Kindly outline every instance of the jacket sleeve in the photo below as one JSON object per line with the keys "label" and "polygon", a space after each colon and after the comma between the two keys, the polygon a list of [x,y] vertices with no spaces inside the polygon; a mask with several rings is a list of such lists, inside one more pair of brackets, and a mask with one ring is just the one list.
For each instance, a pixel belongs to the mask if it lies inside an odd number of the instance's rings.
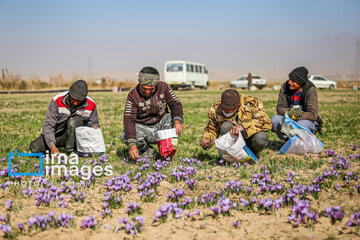
{"label": "jacket sleeve", "polygon": [[55,126],[57,121],[58,115],[58,109],[57,105],[54,100],[51,100],[50,104],[49,104],[48,108],[44,122],[42,131],[44,136],[45,142],[49,148],[50,148],[56,144],[55,133]]}
{"label": "jacket sleeve", "polygon": [[91,127],[95,126],[100,127],[99,123],[97,110],[97,106],[96,105],[90,116],[89,120],[87,124],[87,126]]}
{"label": "jacket sleeve", "polygon": [[290,108],[289,107],[286,99],[285,90],[286,83],[284,83],[281,87],[279,94],[278,99],[276,110],[277,110],[277,114],[282,115],[284,115],[287,110],[288,112]]}
{"label": "jacket sleeve", "polygon": [[271,121],[267,114],[265,112],[264,107],[261,101],[254,99],[254,100],[248,103],[245,107],[245,108],[242,125],[245,129],[245,133],[243,133],[244,137],[248,138],[257,133],[261,131],[265,131],[265,132],[270,130],[272,125]]}
{"label": "jacket sleeve", "polygon": [[220,132],[220,127],[216,120],[216,112],[214,106],[212,106],[209,111],[208,116],[209,121],[208,122],[207,126],[205,127],[203,137],[210,139],[209,148],[210,148],[214,145],[215,141],[215,139],[219,136]]}
{"label": "jacket sleeve", "polygon": [[183,124],[183,108],[181,103],[178,99],[173,91],[168,84],[166,84],[165,97],[167,105],[170,107],[171,113],[171,118],[174,120],[178,120],[182,122]]}
{"label": "jacket sleeve", "polygon": [[137,105],[132,96],[130,92],[127,98],[125,107],[124,116],[124,118],[125,138],[129,146],[134,145],[136,145],[136,132],[135,121],[137,113]]}
{"label": "jacket sleeve", "polygon": [[307,97],[307,103],[306,110],[300,118],[297,119],[299,120],[307,120],[314,121],[317,119],[318,113],[318,99],[317,92],[315,87],[313,87],[309,89],[309,90],[306,97]]}

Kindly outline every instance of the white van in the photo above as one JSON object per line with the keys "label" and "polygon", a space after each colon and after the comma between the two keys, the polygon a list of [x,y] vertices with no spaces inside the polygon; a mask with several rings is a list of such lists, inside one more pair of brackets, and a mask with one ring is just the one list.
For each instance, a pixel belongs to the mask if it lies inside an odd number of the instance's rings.
{"label": "white van", "polygon": [[207,89],[208,85],[208,72],[205,64],[185,61],[178,60],[180,61],[166,61],[164,69],[164,81],[170,85],[174,91],[180,87],[191,87],[189,88],[199,87],[203,89]]}

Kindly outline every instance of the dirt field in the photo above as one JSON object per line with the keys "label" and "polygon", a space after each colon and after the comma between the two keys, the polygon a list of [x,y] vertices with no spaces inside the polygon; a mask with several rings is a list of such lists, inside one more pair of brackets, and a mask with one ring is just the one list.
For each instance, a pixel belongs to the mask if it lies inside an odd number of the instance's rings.
{"label": "dirt field", "polygon": [[[207,121],[207,112],[212,103],[220,98],[221,91],[181,91],[175,92],[184,106],[185,128],[179,142],[179,149],[171,162],[161,161],[158,154],[153,157],[143,157],[136,162],[128,160],[127,148],[120,140],[123,124],[124,105],[127,93],[95,93],[90,96],[97,102],[100,122],[109,156],[81,157],[76,165],[80,168],[84,166],[113,166],[113,176],[93,176],[87,181],[78,176],[70,177],[58,176],[13,178],[8,176],[8,152],[29,152],[29,143],[39,136],[51,94],[7,95],[0,96],[0,207],[0,225],[3,237],[13,239],[129,239],[133,238],[142,239],[360,239],[360,216],[354,215],[360,212],[360,184],[358,180],[360,172],[360,113],[360,92],[347,90],[320,90],[319,95],[319,112],[325,120],[323,135],[317,135],[325,145],[321,154],[296,155],[280,155],[276,153],[283,143],[277,139],[274,133],[269,132],[269,146],[263,151],[257,164],[235,166],[231,164],[222,164],[215,148],[204,152],[198,144]],[[238,90],[242,94],[252,95],[263,101],[267,115],[274,116],[278,92],[268,90],[256,91]],[[37,171],[36,158],[12,158],[12,167],[21,171]]]}

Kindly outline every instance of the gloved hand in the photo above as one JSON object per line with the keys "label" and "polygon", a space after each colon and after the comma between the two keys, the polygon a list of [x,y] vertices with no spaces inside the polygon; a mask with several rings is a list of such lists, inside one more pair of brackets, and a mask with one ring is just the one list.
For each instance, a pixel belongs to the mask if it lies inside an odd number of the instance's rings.
{"label": "gloved hand", "polygon": [[301,117],[303,113],[303,112],[300,108],[296,107],[294,107],[290,109],[287,113],[291,119],[295,120]]}

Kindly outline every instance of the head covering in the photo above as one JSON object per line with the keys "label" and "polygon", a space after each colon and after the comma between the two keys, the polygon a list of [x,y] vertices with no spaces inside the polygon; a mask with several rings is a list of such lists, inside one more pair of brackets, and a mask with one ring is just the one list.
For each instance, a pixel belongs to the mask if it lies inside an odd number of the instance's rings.
{"label": "head covering", "polygon": [[239,92],[233,89],[227,89],[222,93],[221,100],[221,104],[220,104],[222,108],[231,109],[233,109],[237,108],[240,103],[240,97]]}
{"label": "head covering", "polygon": [[303,86],[306,82],[308,79],[308,70],[304,67],[303,66],[301,67],[296,68],[289,73],[289,79],[294,81],[299,84]]}
{"label": "head covering", "polygon": [[82,80],[77,80],[77,81],[73,83],[69,90],[69,93],[72,98],[78,100],[85,100],[87,96],[88,92],[88,87],[86,81]]}
{"label": "head covering", "polygon": [[138,80],[141,85],[154,86],[158,85],[158,84],[160,80],[160,76],[156,74],[144,73],[141,72],[140,71]]}

